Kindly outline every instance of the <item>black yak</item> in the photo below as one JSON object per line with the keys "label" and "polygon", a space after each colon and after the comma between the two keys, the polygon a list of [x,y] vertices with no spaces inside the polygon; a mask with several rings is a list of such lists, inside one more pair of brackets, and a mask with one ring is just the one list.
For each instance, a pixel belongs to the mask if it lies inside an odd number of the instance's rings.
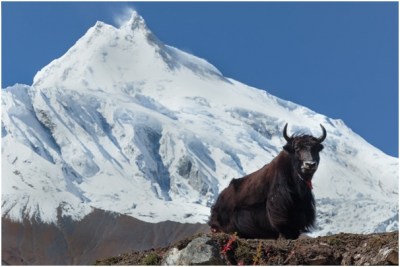
{"label": "black yak", "polygon": [[323,134],[318,138],[308,135],[297,135],[287,136],[287,123],[283,130],[283,136],[287,142],[280,153],[269,163],[262,168],[244,177],[232,180],[227,188],[222,191],[212,208],[209,223],[212,232],[236,233],[242,238],[278,238],[280,235],[288,239],[297,239],[301,233],[308,232],[314,224],[316,214],[314,197],[312,191],[312,177],[317,169],[320,160],[319,153],[323,148],[322,143],[326,137],[326,129],[321,125]]}

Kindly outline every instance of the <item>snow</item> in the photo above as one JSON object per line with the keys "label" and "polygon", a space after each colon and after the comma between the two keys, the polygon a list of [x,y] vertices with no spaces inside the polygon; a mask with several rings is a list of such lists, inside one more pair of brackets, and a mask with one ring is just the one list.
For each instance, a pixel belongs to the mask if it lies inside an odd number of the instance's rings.
{"label": "snow", "polygon": [[194,223],[207,221],[212,203],[233,177],[241,177],[260,168],[278,154],[284,144],[282,133],[283,125],[287,122],[291,133],[298,131],[320,136],[320,123],[326,128],[328,135],[321,156],[321,162],[313,182],[318,214],[317,225],[313,235],[342,232],[364,233],[398,230],[398,159],[388,156],[368,143],[339,120],[332,119],[294,103],[280,99],[268,93],[223,76],[214,66],[204,60],[164,44],[153,35],[139,15],[135,11],[131,19],[119,29],[99,21],[61,57],[53,61],[37,73],[32,86],[17,85],[2,90],[2,215],[18,221],[26,217],[49,223],[56,222],[58,216],[69,216],[78,221],[96,208],[129,215],[148,222],[173,221]]}

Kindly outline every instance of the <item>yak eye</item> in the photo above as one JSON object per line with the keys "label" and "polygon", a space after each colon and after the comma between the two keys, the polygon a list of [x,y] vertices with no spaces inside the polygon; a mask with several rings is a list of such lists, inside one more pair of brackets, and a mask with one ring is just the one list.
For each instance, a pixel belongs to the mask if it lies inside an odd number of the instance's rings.
{"label": "yak eye", "polygon": [[305,147],[305,146],[300,144],[296,144],[294,147],[295,151],[300,151],[306,148]]}

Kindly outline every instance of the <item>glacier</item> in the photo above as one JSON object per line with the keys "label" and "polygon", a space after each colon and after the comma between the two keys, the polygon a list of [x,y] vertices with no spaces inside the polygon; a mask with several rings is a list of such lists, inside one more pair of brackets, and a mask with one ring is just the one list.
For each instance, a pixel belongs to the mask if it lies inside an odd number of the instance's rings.
{"label": "glacier", "polygon": [[364,233],[398,230],[398,159],[387,155],[371,145],[345,125],[344,121],[329,118],[300,105],[284,100],[225,76],[209,62],[163,43],[148,28],[143,18],[133,10],[131,18],[118,28],[99,21],[62,56],[50,63],[35,75],[32,86],[17,84],[2,90],[2,216],[17,221],[27,218],[54,224],[60,216],[67,216],[79,221],[95,209],[100,209],[134,217],[147,222],[172,221],[194,223],[207,221],[211,206],[220,192],[228,185],[231,179],[241,177],[260,168],[278,154],[284,144],[282,133],[283,126],[287,121],[290,133],[299,132],[320,135],[320,122],[326,128],[328,135],[321,153],[321,162],[313,181],[317,210],[317,225],[311,235],[317,236],[341,232]]}

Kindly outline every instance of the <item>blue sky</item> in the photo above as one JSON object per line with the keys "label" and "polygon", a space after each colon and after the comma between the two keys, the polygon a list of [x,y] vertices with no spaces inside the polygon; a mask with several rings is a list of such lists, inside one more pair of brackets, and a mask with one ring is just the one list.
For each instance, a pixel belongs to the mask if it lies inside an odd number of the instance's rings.
{"label": "blue sky", "polygon": [[308,107],[331,118],[342,119],[351,129],[388,154],[398,157],[398,2],[201,2],[6,2],[2,2],[2,88],[18,83],[31,84],[35,73],[54,59],[65,53],[97,20],[116,25],[128,7],[136,9],[156,36],[165,43],[204,58],[215,66],[226,76],[267,91],[276,96]]}

